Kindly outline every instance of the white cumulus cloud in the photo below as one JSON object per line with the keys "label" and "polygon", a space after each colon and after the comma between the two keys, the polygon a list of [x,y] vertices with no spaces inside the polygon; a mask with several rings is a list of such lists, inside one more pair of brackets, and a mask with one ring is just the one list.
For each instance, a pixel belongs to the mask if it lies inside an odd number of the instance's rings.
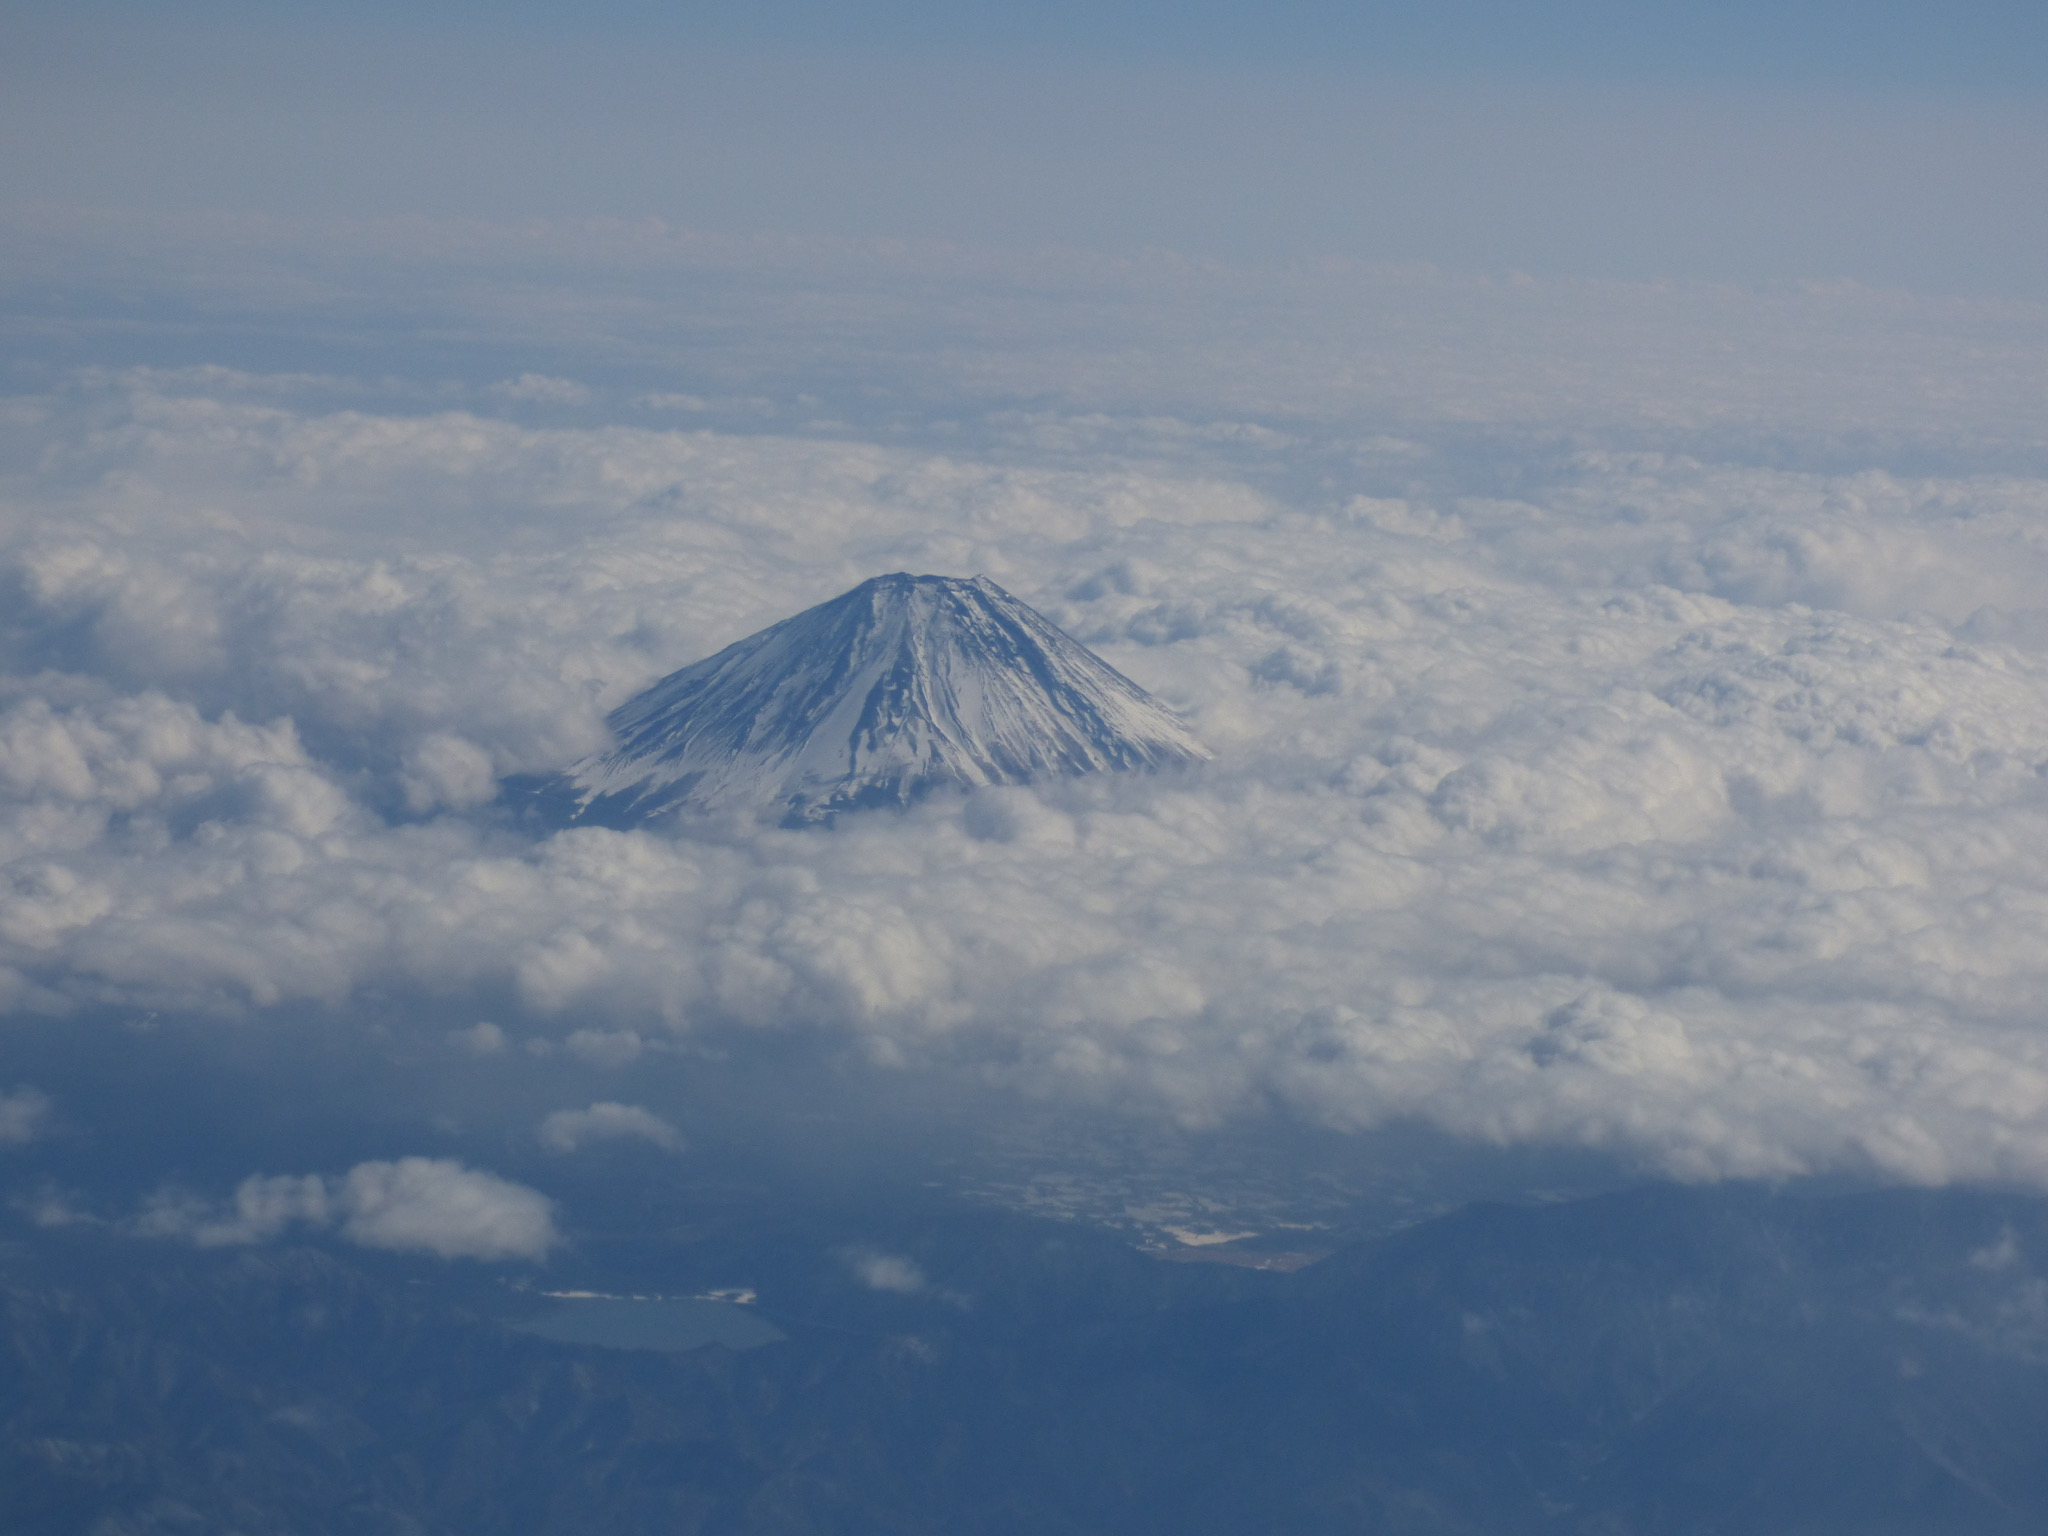
{"label": "white cumulus cloud", "polygon": [[908,1295],[920,1294],[928,1288],[929,1282],[921,1267],[909,1257],[870,1248],[849,1248],[840,1255],[850,1271],[863,1285],[873,1290]]}
{"label": "white cumulus cloud", "polygon": [[368,1161],[349,1169],[335,1194],[344,1238],[365,1247],[433,1253],[444,1258],[467,1257],[482,1259],[541,1258],[559,1240],[554,1227],[551,1202],[536,1191],[446,1159],[407,1157],[392,1162]]}
{"label": "white cumulus cloud", "polygon": [[485,1260],[540,1259],[560,1240],[554,1226],[552,1202],[534,1190],[450,1160],[415,1157],[360,1163],[336,1179],[317,1175],[253,1176],[239,1184],[231,1203],[224,1209],[189,1195],[167,1192],[155,1198],[133,1224],[143,1235],[184,1238],[206,1248],[265,1242],[297,1227],[338,1230],[343,1239],[365,1247]]}
{"label": "white cumulus cloud", "polygon": [[641,1107],[606,1101],[594,1103],[582,1110],[560,1110],[549,1113],[540,1123],[539,1134],[542,1144],[558,1152],[572,1152],[595,1140],[640,1139],[669,1150],[678,1150],[683,1142],[672,1124]]}

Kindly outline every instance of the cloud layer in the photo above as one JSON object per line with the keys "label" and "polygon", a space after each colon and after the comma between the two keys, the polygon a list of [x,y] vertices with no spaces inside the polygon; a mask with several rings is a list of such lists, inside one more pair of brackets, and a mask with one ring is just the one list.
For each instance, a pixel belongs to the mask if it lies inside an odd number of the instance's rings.
{"label": "cloud layer", "polygon": [[[822,440],[258,406],[143,376],[85,404],[50,396],[13,407],[44,449],[8,487],[0,632],[0,1006],[54,1028],[84,1005],[248,1013],[312,1002],[343,1018],[365,992],[433,1008],[511,998],[475,1051],[566,1049],[599,1066],[732,1030],[826,1029],[874,1056],[1207,1121],[1266,1106],[1347,1128],[1418,1119],[1485,1142],[1593,1145],[1688,1178],[1852,1169],[1912,1180],[2048,1179],[2048,798],[2048,611],[2041,604],[2048,482],[1806,473],[1654,455],[1578,452],[1514,495],[1475,495],[1418,442],[1405,494],[1285,493],[1218,468],[1168,470],[1156,454],[996,460]],[[732,824],[680,838],[584,829],[534,841],[486,809],[496,776],[562,764],[601,740],[603,710],[654,677],[881,570],[989,574],[1187,714],[1218,758],[1188,778],[1097,780],[983,794],[801,833]],[[246,1186],[234,1222],[335,1221],[357,1242],[542,1252],[546,1213],[443,1221],[451,1166],[412,1159],[340,1180]],[[650,1113],[610,1101],[547,1118],[547,1146],[672,1130]]]}

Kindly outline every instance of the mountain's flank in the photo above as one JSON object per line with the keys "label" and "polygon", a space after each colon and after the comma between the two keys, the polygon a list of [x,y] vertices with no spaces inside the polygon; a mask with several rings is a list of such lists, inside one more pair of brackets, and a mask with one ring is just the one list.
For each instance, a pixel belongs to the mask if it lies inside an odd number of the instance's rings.
{"label": "mountain's flank", "polygon": [[517,787],[550,821],[630,827],[675,809],[779,811],[787,824],[825,820],[845,810],[908,804],[936,787],[1018,784],[1055,776],[1190,765],[1210,756],[1179,719],[1137,685],[987,578],[881,575],[662,679],[610,714],[616,745],[554,776]]}

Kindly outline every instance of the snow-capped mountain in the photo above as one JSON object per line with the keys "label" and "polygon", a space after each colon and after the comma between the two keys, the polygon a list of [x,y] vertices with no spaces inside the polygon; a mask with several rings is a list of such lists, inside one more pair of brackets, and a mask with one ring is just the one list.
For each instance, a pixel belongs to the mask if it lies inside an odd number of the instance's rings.
{"label": "snow-capped mountain", "polygon": [[785,822],[815,821],[855,808],[906,804],[934,787],[1015,784],[1051,776],[1187,765],[1210,756],[1183,724],[1146,692],[992,581],[899,573],[878,577],[666,677],[615,710],[608,719],[618,744],[544,783],[535,796],[557,819],[616,826],[635,824],[677,807],[781,809]]}

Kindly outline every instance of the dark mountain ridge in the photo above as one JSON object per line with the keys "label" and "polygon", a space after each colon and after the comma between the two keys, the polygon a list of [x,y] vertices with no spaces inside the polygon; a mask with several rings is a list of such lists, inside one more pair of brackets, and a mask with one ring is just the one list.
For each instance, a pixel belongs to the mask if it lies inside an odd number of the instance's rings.
{"label": "dark mountain ridge", "polygon": [[[201,1253],[91,1232],[46,1233],[0,1250],[0,1528],[30,1536],[61,1532],[559,1533],[1102,1533],[1485,1533],[1489,1536],[2015,1536],[2048,1528],[2048,1200],[1929,1190],[1807,1201],[1756,1190],[1655,1188],[1565,1205],[1473,1207],[1288,1274],[1155,1261],[1089,1229],[985,1212],[710,1222],[694,1241],[582,1261],[647,1276],[747,1278],[789,1340],[739,1354],[714,1346],[677,1356],[546,1343],[503,1327],[521,1300],[485,1271],[310,1248]],[[845,1255],[856,1240],[902,1255],[929,1283],[903,1292],[862,1286]]]}

